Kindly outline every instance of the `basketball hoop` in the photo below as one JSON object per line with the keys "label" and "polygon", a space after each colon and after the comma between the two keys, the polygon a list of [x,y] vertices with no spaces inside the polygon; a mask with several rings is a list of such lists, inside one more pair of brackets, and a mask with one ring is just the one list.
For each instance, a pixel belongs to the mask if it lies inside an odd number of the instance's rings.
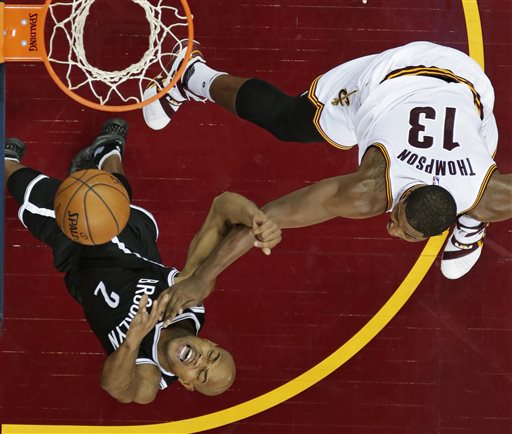
{"label": "basketball hoop", "polygon": [[[160,98],[172,88],[183,73],[192,51],[192,45],[194,37],[192,16],[186,0],[130,0],[142,10],[148,25],[147,40],[148,46],[140,59],[126,67],[111,71],[92,65],[87,58],[84,37],[87,20],[95,0],[46,0],[44,5],[5,5],[0,2],[0,19],[3,14],[3,35],[0,53],[0,62],[16,61],[21,62],[42,61],[51,77],[62,91],[78,102],[90,108],[105,111],[120,112],[138,109]],[[167,86],[151,98],[143,102],[142,96],[146,87],[154,83],[154,78],[174,59],[173,48],[182,39],[188,40],[186,55],[175,75]]]}

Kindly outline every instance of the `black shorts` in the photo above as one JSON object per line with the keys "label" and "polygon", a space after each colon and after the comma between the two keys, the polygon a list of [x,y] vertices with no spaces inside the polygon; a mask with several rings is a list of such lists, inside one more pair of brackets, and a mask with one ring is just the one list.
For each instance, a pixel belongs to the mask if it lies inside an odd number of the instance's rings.
{"label": "black shorts", "polygon": [[52,248],[54,259],[54,264],[58,271],[66,272],[70,270],[73,258],[80,245],[73,242],[63,234],[55,222],[54,205],[54,197],[61,181],[50,178],[38,171],[28,168],[23,168],[13,173],[8,179],[7,188],[20,207],[18,212],[18,216],[23,225],[38,239]]}
{"label": "black shorts", "polygon": [[307,91],[298,96],[289,96],[268,82],[253,78],[244,82],[237,93],[236,100],[236,111],[238,116],[251,122],[265,129],[282,141],[293,141],[306,143],[313,142],[321,142],[325,140],[317,129],[314,120],[316,116],[317,109],[309,99]]}
{"label": "black shorts", "polygon": [[[56,179],[50,178],[38,171],[28,168],[23,168],[13,173],[9,178],[7,184],[8,190],[20,206],[18,216],[22,223],[37,239],[49,246],[52,250],[55,268],[59,271],[66,273],[65,281],[68,289],[75,299],[79,300],[77,293],[76,285],[82,270],[92,272],[99,268],[128,268],[133,269],[147,267],[148,263],[160,263],[160,255],[156,242],[158,235],[158,228],[155,220],[149,212],[141,208],[132,205],[129,220],[124,230],[116,237],[106,244],[95,246],[86,246],[78,244],[66,237],[55,222],[54,203],[54,198],[61,181]],[[129,192],[132,191],[124,175],[114,174],[123,184]]]}

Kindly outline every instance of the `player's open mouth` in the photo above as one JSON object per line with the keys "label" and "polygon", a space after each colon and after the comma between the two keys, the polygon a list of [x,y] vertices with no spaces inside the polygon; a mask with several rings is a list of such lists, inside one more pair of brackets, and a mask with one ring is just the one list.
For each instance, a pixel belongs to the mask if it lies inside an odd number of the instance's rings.
{"label": "player's open mouth", "polygon": [[186,364],[193,360],[195,353],[194,349],[188,345],[185,345],[180,352],[179,357],[180,361]]}

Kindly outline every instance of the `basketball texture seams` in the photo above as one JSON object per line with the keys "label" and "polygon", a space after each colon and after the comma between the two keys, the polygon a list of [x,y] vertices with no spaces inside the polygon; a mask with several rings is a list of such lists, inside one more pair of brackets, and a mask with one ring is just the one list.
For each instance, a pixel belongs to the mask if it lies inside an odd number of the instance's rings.
{"label": "basketball texture seams", "polygon": [[109,241],[123,230],[127,223],[130,211],[130,201],[128,193],[121,182],[113,174],[95,169],[88,169],[74,173],[62,182],[55,196],[54,209],[57,224],[66,236],[76,242],[87,245],[94,245],[103,244]]}
{"label": "basketball texture seams", "polygon": [[[85,220],[89,233],[94,244],[99,244],[94,241],[96,237],[104,238],[109,237],[111,228],[104,225],[102,223],[104,217],[103,214],[99,215],[95,212],[90,212],[90,210],[102,209],[101,203],[110,215],[116,227],[116,235],[119,234],[124,227],[118,220],[117,215],[124,216],[123,209],[125,201],[129,204],[129,200],[128,195],[118,189],[118,188],[106,183],[99,183],[94,185],[94,188],[89,188],[84,195]],[[106,194],[102,193],[104,196],[108,196],[108,202],[102,195],[98,193],[99,186],[106,192],[112,190]],[[122,198],[117,198],[116,195],[122,195]],[[95,204],[95,201],[99,201],[101,204]],[[110,236],[109,240],[114,237]],[[99,216],[99,222],[97,220]]]}

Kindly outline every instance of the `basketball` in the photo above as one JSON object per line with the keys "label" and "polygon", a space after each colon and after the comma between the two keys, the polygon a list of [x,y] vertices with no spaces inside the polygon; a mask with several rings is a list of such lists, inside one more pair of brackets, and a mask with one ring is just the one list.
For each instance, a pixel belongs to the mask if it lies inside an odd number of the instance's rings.
{"label": "basketball", "polygon": [[127,224],[130,212],[130,201],[129,196],[121,181],[110,173],[95,169],[88,169],[75,172],[63,181],[57,190],[54,201],[55,218],[58,226],[67,237],[76,242],[85,245],[97,245],[106,243],[119,234]]}

